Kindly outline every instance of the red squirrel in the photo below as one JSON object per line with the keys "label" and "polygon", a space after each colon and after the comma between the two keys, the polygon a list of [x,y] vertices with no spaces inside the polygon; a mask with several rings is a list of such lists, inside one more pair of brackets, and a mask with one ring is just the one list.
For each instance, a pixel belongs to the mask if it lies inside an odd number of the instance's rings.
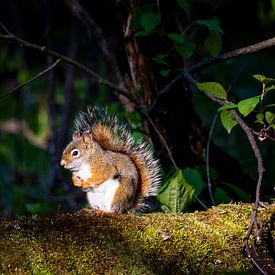
{"label": "red squirrel", "polygon": [[75,186],[80,187],[87,192],[87,199],[92,209],[98,210],[111,213],[127,213],[136,211],[144,205],[143,202],[145,197],[156,195],[161,181],[159,161],[154,156],[149,144],[139,141],[135,141],[132,136],[126,125],[119,122],[116,116],[109,115],[106,110],[101,109],[97,107],[88,107],[87,112],[82,112],[75,122],[76,130],[73,135],[72,140],[67,146],[63,152],[61,160],[61,165],[72,171],[72,179]]}

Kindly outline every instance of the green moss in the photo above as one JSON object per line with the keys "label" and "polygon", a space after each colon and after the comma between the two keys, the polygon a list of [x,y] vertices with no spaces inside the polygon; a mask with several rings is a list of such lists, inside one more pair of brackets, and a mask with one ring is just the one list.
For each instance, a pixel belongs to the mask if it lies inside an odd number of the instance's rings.
{"label": "green moss", "polygon": [[[141,216],[126,215],[98,216],[77,213],[73,214],[60,214],[52,217],[31,219],[27,218],[18,221],[2,220],[0,224],[0,267],[3,274],[17,273],[22,274],[123,274],[215,274],[231,270],[237,271],[250,270],[252,265],[246,258],[243,248],[243,240],[250,220],[252,209],[251,205],[237,204],[229,204],[212,208],[207,211],[184,214],[153,214]],[[271,227],[271,217],[274,213],[275,205],[266,209],[259,211],[259,225],[265,230]],[[274,225],[272,233],[274,235]]]}

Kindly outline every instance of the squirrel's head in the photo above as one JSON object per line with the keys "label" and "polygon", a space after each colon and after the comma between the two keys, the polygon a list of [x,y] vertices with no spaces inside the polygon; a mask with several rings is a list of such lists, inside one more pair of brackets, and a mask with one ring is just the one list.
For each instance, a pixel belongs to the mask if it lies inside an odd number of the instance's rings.
{"label": "squirrel's head", "polygon": [[87,131],[82,134],[82,135],[78,132],[74,132],[73,137],[72,135],[72,140],[63,151],[61,160],[60,164],[65,167],[63,168],[69,169],[74,172],[74,171],[78,171],[79,167],[85,162],[86,162],[93,151],[95,146],[95,142],[93,140],[91,133]]}

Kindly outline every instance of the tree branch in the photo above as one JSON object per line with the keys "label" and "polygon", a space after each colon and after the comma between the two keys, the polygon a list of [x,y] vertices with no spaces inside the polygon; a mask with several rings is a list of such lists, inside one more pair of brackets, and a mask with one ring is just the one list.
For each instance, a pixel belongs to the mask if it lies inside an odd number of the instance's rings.
{"label": "tree branch", "polygon": [[0,99],[1,99],[14,93],[18,91],[25,86],[32,82],[38,78],[42,76],[51,70],[61,62],[61,59],[58,59],[51,65],[27,81],[22,84],[17,86],[13,89],[0,95]]}
{"label": "tree branch", "polygon": [[238,57],[243,56],[257,52],[267,48],[275,46],[275,37],[262,41],[258,43],[254,44],[231,51],[220,55],[216,57],[207,59],[194,65],[187,69],[189,73],[193,73],[210,66],[217,64],[226,60],[227,60]]}
{"label": "tree branch", "polygon": [[254,53],[262,50],[267,48],[275,46],[275,37],[274,37],[267,40],[241,48],[225,53],[216,57],[207,59],[192,66],[186,69],[186,71],[180,74],[168,83],[165,87],[161,89],[155,101],[150,108],[150,112],[154,109],[157,104],[159,97],[169,92],[172,87],[177,83],[182,80],[186,78],[186,73],[193,73],[203,69],[230,59]]}

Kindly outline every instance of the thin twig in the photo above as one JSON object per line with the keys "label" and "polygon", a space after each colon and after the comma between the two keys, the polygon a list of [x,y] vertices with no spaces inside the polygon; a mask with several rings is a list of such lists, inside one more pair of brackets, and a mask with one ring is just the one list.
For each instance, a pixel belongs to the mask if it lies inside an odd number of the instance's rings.
{"label": "thin twig", "polygon": [[267,273],[260,267],[258,263],[253,257],[251,253],[251,250],[249,246],[249,239],[252,233],[253,229],[253,225],[257,223],[257,217],[259,204],[256,209],[256,207],[255,206],[252,213],[252,217],[250,221],[249,227],[247,231],[246,235],[244,239],[245,249],[248,257],[259,271],[263,274],[267,275]]}
{"label": "thin twig", "polygon": [[18,45],[22,46],[43,52],[53,56],[84,71],[91,75],[96,81],[99,84],[101,84],[106,86],[112,89],[118,93],[124,95],[137,105],[140,104],[136,97],[128,92],[127,90],[121,88],[107,80],[102,78],[101,76],[86,66],[76,60],[63,55],[50,49],[45,46],[40,46],[36,44],[31,43],[20,38],[14,35],[0,22],[0,26],[4,29],[7,34],[1,34],[0,32],[0,38],[4,39],[4,40],[16,42]]}
{"label": "thin twig", "polygon": [[35,76],[30,79],[22,84],[17,86],[13,89],[0,95],[0,99],[1,99],[10,95],[18,91],[22,88],[35,80],[45,74],[51,70],[57,65],[61,62],[61,59],[58,59],[51,65],[44,70],[40,72]]}
{"label": "thin twig", "polygon": [[274,142],[275,142],[275,138],[269,135],[265,132],[264,133],[255,131],[254,130],[252,131],[254,135],[259,136],[257,137],[264,139],[262,138],[266,138]]}
{"label": "thin twig", "polygon": [[238,79],[245,66],[241,66],[241,67],[237,72],[234,77],[229,86],[227,89],[227,93],[229,94],[231,92],[232,88]]}
{"label": "thin twig", "polygon": [[256,196],[255,207],[258,207],[260,200],[260,192],[261,184],[263,176],[264,171],[263,162],[262,156],[258,147],[252,131],[237,113],[235,110],[230,110],[230,112],[233,118],[235,119],[246,134],[250,144],[254,152],[254,154],[257,160],[258,168],[257,166],[258,174],[258,179],[256,191]]}
{"label": "thin twig", "polygon": [[208,207],[201,201],[197,195],[194,195],[195,200],[206,210],[210,208]]}
{"label": "thin twig", "polygon": [[[254,204],[251,221],[250,222],[244,242],[247,255],[252,261],[255,266],[264,274],[266,274],[262,269],[257,262],[252,256],[249,246],[248,242],[253,230],[254,225],[257,231],[257,218],[258,210],[260,202],[260,192],[263,176],[264,171],[263,162],[262,156],[256,142],[255,138],[253,134],[253,130],[247,126],[247,125],[235,110],[229,110],[232,116],[238,123],[241,128],[245,133],[247,137],[255,156],[257,161],[258,179],[256,189],[256,198]],[[206,93],[204,94],[213,101],[221,105],[225,105],[229,103],[229,101],[216,98],[210,94]],[[185,79],[191,83],[192,85],[196,85],[198,81],[189,73],[184,73],[183,75]]]}
{"label": "thin twig", "polygon": [[172,153],[165,139],[158,129],[157,128],[152,120],[148,114],[147,110],[141,109],[140,110],[144,116],[150,124],[159,137],[159,138],[163,144],[165,148],[168,153],[170,159],[174,167],[175,168],[177,169],[178,168],[174,159],[172,155]]}
{"label": "thin twig", "polygon": [[213,131],[216,123],[217,118],[219,113],[217,111],[213,119],[210,130],[209,129],[209,134],[207,142],[206,151],[206,166],[207,178],[208,190],[212,205],[215,205],[215,203],[212,192],[212,187],[210,175],[210,171],[209,166],[210,166],[209,161],[210,152],[209,150],[210,146],[210,142],[212,138]]}
{"label": "thin twig", "polygon": [[[152,127],[159,137],[160,140],[163,144],[165,148],[168,153],[170,159],[175,169],[178,169],[178,167],[172,155],[172,153],[165,139],[158,129],[157,128],[146,110],[140,110],[141,112],[145,117]],[[197,195],[194,195],[194,198],[205,210],[209,208],[199,199]]]}
{"label": "thin twig", "polygon": [[1,22],[0,21],[0,26],[4,31],[6,34],[12,34],[10,32],[5,25]]}

